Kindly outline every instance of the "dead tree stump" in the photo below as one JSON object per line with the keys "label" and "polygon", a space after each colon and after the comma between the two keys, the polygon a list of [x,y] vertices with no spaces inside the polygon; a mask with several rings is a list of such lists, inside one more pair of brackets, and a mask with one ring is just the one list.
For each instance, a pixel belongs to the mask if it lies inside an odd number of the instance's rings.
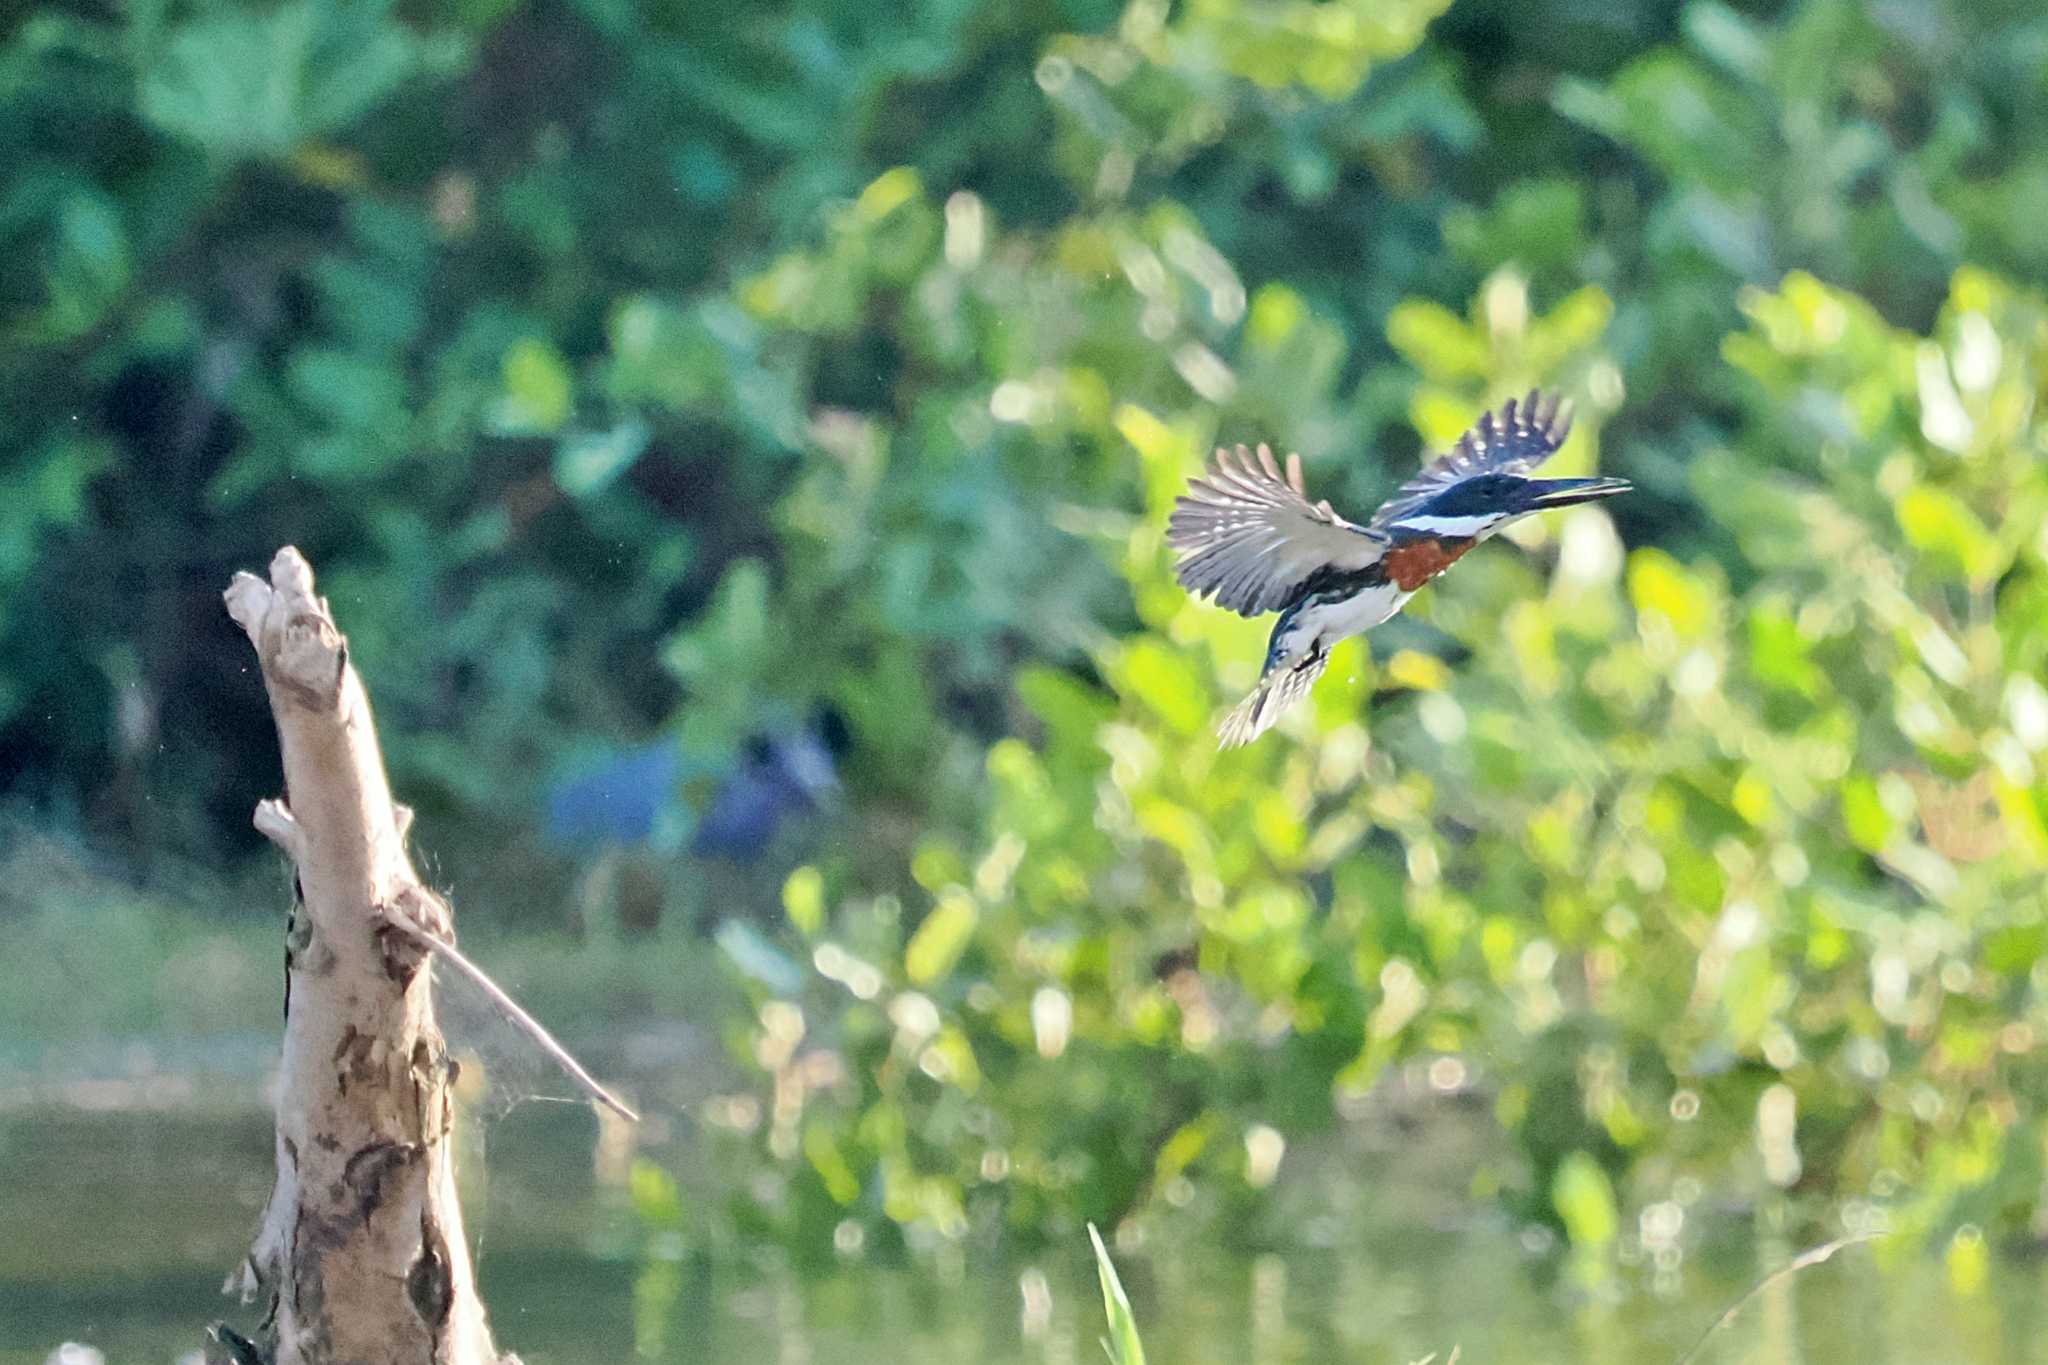
{"label": "dead tree stump", "polygon": [[448,906],[420,883],[404,846],[410,813],[392,801],[365,691],[340,632],[303,556],[287,546],[270,563],[269,581],[239,573],[225,593],[227,609],[255,646],[281,745],[286,795],[258,805],[255,824],[291,857],[297,892],[286,937],[286,1011],[276,1113],[276,1182],[252,1250],[227,1287],[268,1309],[255,1341],[218,1327],[209,1355],[250,1365],[501,1365],[474,1282],[453,1175],[451,1063],[433,1011],[427,939],[453,940]]}

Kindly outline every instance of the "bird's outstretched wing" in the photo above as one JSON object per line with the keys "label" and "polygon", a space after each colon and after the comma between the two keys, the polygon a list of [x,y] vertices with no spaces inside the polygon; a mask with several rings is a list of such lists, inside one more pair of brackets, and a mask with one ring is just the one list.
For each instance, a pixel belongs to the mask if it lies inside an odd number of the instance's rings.
{"label": "bird's outstretched wing", "polygon": [[1232,451],[1220,449],[1206,478],[1192,479],[1188,493],[1178,499],[1168,525],[1167,545],[1183,554],[1175,569],[1181,584],[1190,591],[1249,617],[1283,607],[1300,585],[1321,568],[1356,570],[1374,563],[1387,547],[1386,537],[1341,518],[1326,502],[1310,503],[1301,490],[1298,457],[1289,457],[1289,478],[1283,476],[1269,448],[1262,443],[1254,454],[1241,444]]}
{"label": "bird's outstretched wing", "polygon": [[1377,510],[1368,524],[1369,529],[1380,529],[1406,515],[1459,480],[1486,473],[1527,474],[1562,447],[1572,425],[1572,413],[1560,398],[1532,390],[1523,400],[1509,399],[1500,409],[1486,413],[1459,440],[1450,451],[1427,466]]}

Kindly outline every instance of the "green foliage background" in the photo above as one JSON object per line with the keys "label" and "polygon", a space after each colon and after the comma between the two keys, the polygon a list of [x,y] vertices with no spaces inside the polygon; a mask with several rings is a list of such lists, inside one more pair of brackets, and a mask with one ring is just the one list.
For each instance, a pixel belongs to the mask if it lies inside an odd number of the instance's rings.
{"label": "green foliage background", "polygon": [[[2048,663],[2048,300],[2048,17],[2020,2],[1591,5],[1572,0],[1278,0],[697,4],[593,0],[241,4],[138,0],[14,9],[0,40],[0,738],[6,790],[135,849],[232,852],[276,764],[217,590],[288,540],[313,558],[375,692],[396,779],[468,897],[536,906],[575,869],[533,838],[544,782],[596,747],[662,731],[713,769],[753,730],[829,705],[848,720],[847,797],[821,850],[723,940],[745,1005],[726,1035],[769,1101],[733,1140],[775,1178],[748,1184],[736,1225],[820,1247],[845,1223],[912,1240],[1060,1233],[1162,1204],[1258,1205],[1279,1159],[1398,1066],[1482,1093],[1516,1152],[1474,1186],[1601,1256],[1645,1209],[1729,1201],[1824,1220],[1877,1203],[1924,1234],[2030,1236],[2042,1218]],[[1217,754],[1209,723],[1251,680],[1265,632],[1179,594],[1159,534],[1172,495],[1217,440],[1300,448],[1319,493],[1361,511],[1495,399],[1539,382],[1568,391],[1581,417],[1559,467],[1629,475],[1641,492],[1490,546],[1334,667],[1310,709],[1249,753]]]}

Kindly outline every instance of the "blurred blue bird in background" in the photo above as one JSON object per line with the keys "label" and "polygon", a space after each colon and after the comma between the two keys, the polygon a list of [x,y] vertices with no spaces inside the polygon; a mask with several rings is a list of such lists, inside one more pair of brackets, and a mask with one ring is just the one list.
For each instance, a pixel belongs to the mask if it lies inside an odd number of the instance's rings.
{"label": "blurred blue bird in background", "polygon": [[682,754],[674,738],[666,738],[615,754],[587,775],[556,781],[548,792],[544,830],[549,841],[563,846],[657,843],[657,831],[665,819],[672,819],[683,771]]}
{"label": "blurred blue bird in background", "polygon": [[[826,711],[806,725],[750,735],[726,764],[687,756],[675,738],[665,738],[613,753],[575,775],[557,780],[547,792],[544,831],[550,843],[572,850],[596,851],[580,896],[586,906],[613,900],[622,926],[631,931],[650,931],[659,921],[668,882],[680,855],[742,871],[767,864],[792,829],[830,805],[840,793],[837,754],[846,748],[845,727],[835,714]],[[694,810],[687,798],[689,789],[709,787]],[[727,901],[745,892],[725,885]]]}
{"label": "blurred blue bird in background", "polygon": [[739,763],[721,781],[699,817],[690,842],[691,855],[745,864],[757,861],[787,821],[819,809],[839,793],[840,786],[833,754],[823,738],[810,727],[793,732],[749,739]]}

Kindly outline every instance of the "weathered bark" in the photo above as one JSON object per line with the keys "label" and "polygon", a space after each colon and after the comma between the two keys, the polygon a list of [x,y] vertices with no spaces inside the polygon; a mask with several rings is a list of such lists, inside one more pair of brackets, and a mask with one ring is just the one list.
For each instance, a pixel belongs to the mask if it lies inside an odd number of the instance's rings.
{"label": "weathered bark", "polygon": [[392,801],[363,685],[306,561],[289,546],[277,552],[268,581],[238,573],[225,595],[228,610],[254,644],[281,743],[286,797],[258,805],[255,822],[295,863],[297,896],[286,941],[286,1016],[277,1101],[275,1186],[253,1248],[227,1288],[267,1304],[263,1330],[253,1345],[224,1327],[216,1333],[214,1356],[289,1365],[499,1365],[476,1290],[453,1178],[451,1063],[434,1016],[426,954],[428,939],[453,939],[448,907],[420,883],[403,845],[410,814]]}

